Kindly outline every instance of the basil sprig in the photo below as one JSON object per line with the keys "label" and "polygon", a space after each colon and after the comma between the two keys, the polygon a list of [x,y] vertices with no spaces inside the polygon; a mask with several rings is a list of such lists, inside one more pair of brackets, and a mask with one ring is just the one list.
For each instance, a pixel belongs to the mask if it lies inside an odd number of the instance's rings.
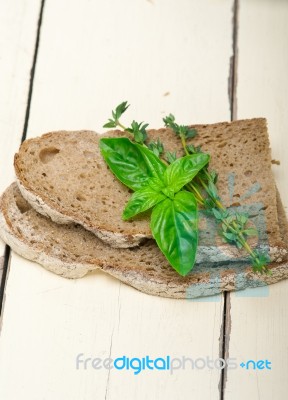
{"label": "basil sprig", "polygon": [[[108,128],[119,127],[130,134],[138,145],[133,151],[133,155],[139,153],[139,170],[134,170],[137,163],[133,157],[128,158],[128,169],[126,170],[125,152],[115,152],[113,146],[107,145],[106,159],[112,170],[118,172],[118,178],[129,187],[136,191],[128,203],[123,214],[123,219],[128,219],[153,207],[151,226],[155,226],[152,230],[157,243],[169,260],[171,253],[179,248],[172,240],[171,247],[167,246],[167,241],[163,240],[161,234],[171,230],[168,226],[164,229],[165,224],[162,220],[160,212],[166,212],[166,203],[170,210],[177,210],[178,195],[182,189],[191,171],[191,159],[185,158],[177,163],[177,153],[165,151],[164,146],[160,139],[146,143],[148,136],[146,129],[148,124],[132,122],[130,128],[126,127],[121,123],[120,119],[129,106],[126,100],[116,107],[115,111],[112,111],[112,116],[104,126]],[[247,227],[247,215],[237,213],[237,215],[231,214],[231,210],[227,209],[220,198],[216,184],[218,174],[214,171],[208,171],[208,162],[196,176],[194,180],[187,183],[185,188],[194,195],[199,205],[216,218],[220,225],[220,234],[225,242],[235,245],[239,248],[245,248],[250,257],[254,272],[271,274],[269,267],[270,258],[267,252],[252,249],[247,241],[247,237],[256,235],[256,230]],[[188,144],[186,140],[197,135],[196,129],[176,123],[174,115],[170,114],[163,119],[166,127],[171,129],[181,141],[183,149],[186,155],[196,155],[203,154],[201,147]],[[161,165],[155,164],[155,159],[147,151],[147,146],[156,157],[164,159],[166,163],[174,165],[168,170],[160,159]],[[157,217],[161,222],[161,228],[158,233],[153,217],[158,209],[160,211]],[[183,250],[184,246],[182,242],[181,254],[176,255],[183,266],[186,258],[181,259],[181,255],[186,254]],[[166,214],[166,223],[179,214]],[[174,218],[174,229],[178,228],[177,218]],[[193,244],[197,243],[197,238],[192,235]],[[182,231],[174,236],[180,239]],[[177,269],[175,256],[173,268]],[[108,150],[113,160],[109,161]],[[197,169],[197,161],[195,156],[194,160]],[[122,143],[127,145],[131,146],[128,142]],[[132,175],[125,176],[130,171]],[[185,273],[185,267],[182,267],[183,273]],[[173,201],[173,207],[169,204]]]}
{"label": "basil sprig", "polygon": [[171,164],[167,166],[151,151],[147,147],[132,142],[126,138],[106,138],[100,140],[100,150],[105,160],[116,177],[123,183],[135,191],[125,208],[123,214],[123,219],[126,220],[152,208],[151,223],[151,231],[160,249],[172,266],[180,275],[185,276],[191,271],[194,265],[197,251],[198,239],[198,212],[197,203],[194,194],[183,189],[209,161],[210,155],[202,153],[190,155],[178,159]]}

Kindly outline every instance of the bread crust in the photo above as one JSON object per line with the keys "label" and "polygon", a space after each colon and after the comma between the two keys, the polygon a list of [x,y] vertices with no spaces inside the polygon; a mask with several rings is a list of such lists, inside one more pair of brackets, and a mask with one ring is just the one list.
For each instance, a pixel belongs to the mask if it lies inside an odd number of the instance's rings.
{"label": "bread crust", "polygon": [[22,195],[31,205],[35,210],[44,216],[51,218],[53,222],[60,224],[72,224],[79,223],[85,228],[93,233],[100,239],[112,247],[119,248],[125,248],[134,247],[142,242],[142,241],[147,239],[147,236],[142,234],[135,234],[128,237],[122,234],[98,228],[93,228],[83,220],[79,220],[68,215],[63,214],[50,206],[42,200],[42,198],[31,190],[32,191],[27,190],[25,186],[17,179],[17,184],[20,190]]}
{"label": "bread crust", "polygon": [[[229,290],[240,290],[249,287],[263,286],[274,283],[288,277],[288,266],[286,262],[271,264],[272,276],[254,274],[247,264],[226,264],[215,266],[200,265],[186,277],[179,276],[165,261],[157,246],[152,242],[137,248],[116,250],[105,244],[81,227],[74,225],[58,225],[49,219],[37,213],[21,196],[16,184],[14,182],[4,193],[0,199],[0,236],[15,252],[28,259],[41,264],[44,268],[65,278],[81,278],[89,272],[100,269],[123,282],[147,294],[177,299],[189,299],[216,294]],[[287,237],[287,223],[281,202],[279,197],[278,202],[283,237]],[[80,243],[78,248],[73,248],[72,242]]]}
{"label": "bread crust", "polygon": [[[90,131],[80,131],[70,132],[61,131],[45,134],[38,138],[28,140],[23,143],[15,157],[14,162],[18,185],[24,198],[40,213],[49,217],[58,224],[78,223],[111,246],[117,248],[128,248],[137,246],[152,237],[149,225],[149,220],[141,217],[131,224],[121,219],[122,210],[130,195],[129,190],[114,178],[103,160],[99,150],[99,135]],[[247,205],[251,202],[262,203],[266,225],[261,227],[262,231],[268,230],[269,250],[272,261],[280,262],[287,258],[287,247],[281,238],[278,223],[275,186],[270,166],[271,157],[266,124],[266,119],[256,119],[206,125],[194,125],[199,134],[193,141],[194,145],[203,144],[203,149],[211,152],[212,156],[211,167],[219,172],[219,191],[227,207],[239,204]],[[64,178],[68,179],[76,173],[73,164],[65,165],[65,157],[69,156],[70,150],[81,157],[82,166],[93,172],[96,167],[101,167],[101,175],[94,174],[90,179],[96,187],[89,200],[94,201],[90,208],[81,209],[85,202],[80,203],[74,200],[75,195],[67,191],[68,201],[64,204],[62,197],[65,185],[56,191],[62,169],[68,168]],[[205,246],[205,239],[198,248],[199,262],[209,259],[223,261],[225,253],[230,259],[240,257],[231,246],[219,242],[213,246]],[[179,152],[179,142],[173,133],[168,129],[150,130],[151,140],[159,136],[168,150]],[[56,155],[51,164],[41,156],[41,151],[52,149],[51,155]],[[63,155],[58,164],[59,171],[53,171],[53,164],[56,158],[61,155],[63,150]],[[120,131],[111,131],[104,136],[117,137],[125,135]],[[258,192],[252,193],[250,197],[245,195],[245,190],[258,187]],[[84,183],[78,181],[74,185],[74,193]],[[74,201],[80,208],[76,210],[68,205]],[[234,181],[234,188],[227,188],[231,177]],[[105,214],[106,208],[113,210],[112,214]],[[101,201],[108,202],[108,206],[102,206]],[[89,197],[91,193],[86,191],[84,195]],[[88,158],[81,156],[87,152]],[[46,183],[50,173],[52,178]],[[78,152],[75,153],[75,146],[78,146]],[[116,197],[113,205],[114,192]],[[46,184],[48,190],[43,190]],[[106,186],[112,187],[106,191]],[[97,209],[94,213],[94,204]]]}

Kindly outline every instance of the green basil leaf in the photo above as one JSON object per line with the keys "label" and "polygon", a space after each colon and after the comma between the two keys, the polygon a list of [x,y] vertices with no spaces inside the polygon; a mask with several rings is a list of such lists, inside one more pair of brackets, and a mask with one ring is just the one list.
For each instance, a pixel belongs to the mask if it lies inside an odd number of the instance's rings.
{"label": "green basil leaf", "polygon": [[175,194],[173,190],[173,189],[170,188],[172,187],[165,187],[162,189],[162,193],[167,197],[173,200],[175,196]]}
{"label": "green basil leaf", "polygon": [[133,193],[124,210],[122,216],[123,219],[126,220],[133,217],[138,214],[147,210],[151,208],[160,202],[161,202],[167,197],[158,191],[153,190],[148,184],[148,186]]}
{"label": "green basil leaf", "polygon": [[198,241],[198,216],[197,203],[194,195],[190,192],[184,190],[177,193],[173,200],[167,198],[153,208],[151,219],[151,229],[154,237],[159,247],[171,265],[180,275],[185,276],[191,271],[194,265],[196,256]]}
{"label": "green basil leaf", "polygon": [[178,159],[168,166],[164,174],[164,182],[167,187],[171,187],[176,194],[184,186],[191,181],[200,170],[209,162],[210,156],[204,153],[200,153],[186,156]]}
{"label": "green basil leaf", "polygon": [[165,186],[163,181],[156,177],[152,177],[154,178],[150,178],[148,182],[147,181],[147,186],[148,184],[150,188],[156,192],[161,192],[162,190]]}
{"label": "green basil leaf", "polygon": [[137,147],[146,163],[153,175],[153,177],[157,178],[163,181],[163,175],[167,167],[153,152],[146,147],[142,145],[135,143],[136,144],[132,144]]}
{"label": "green basil leaf", "polygon": [[148,184],[149,179],[154,177],[162,180],[163,174],[166,168],[165,164],[161,161],[149,150],[140,145],[134,144],[127,138],[104,138],[100,140],[100,149],[103,157],[116,177],[124,184],[133,190],[138,190],[144,187]]}

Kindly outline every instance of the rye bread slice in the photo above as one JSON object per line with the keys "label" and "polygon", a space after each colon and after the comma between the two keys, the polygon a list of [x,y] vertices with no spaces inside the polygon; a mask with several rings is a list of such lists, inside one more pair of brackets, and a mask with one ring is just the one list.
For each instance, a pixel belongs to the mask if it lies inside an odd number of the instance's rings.
{"label": "rye bread slice", "polygon": [[[101,136],[92,131],[76,131],[72,132],[60,131],[46,134],[37,138],[27,140],[21,145],[14,162],[18,185],[24,198],[39,212],[58,223],[76,223],[80,224],[114,247],[128,247],[137,245],[143,240],[151,238],[149,220],[145,214],[131,221],[123,221],[121,217],[122,211],[131,194],[129,190],[114,177],[103,160],[99,150],[99,140]],[[195,126],[199,134],[192,142],[196,145],[201,144],[204,151],[211,154],[210,167],[219,173],[218,186],[219,192],[227,207],[247,207],[252,216],[262,212],[263,217],[260,226],[260,236],[264,237],[266,233],[271,259],[280,262],[287,256],[286,246],[281,238],[277,216],[276,191],[271,169],[271,159],[266,119],[254,119]],[[199,247],[197,262],[206,261],[212,257],[214,261],[225,261],[221,255],[225,254],[227,260],[239,257],[232,247],[224,244],[220,241],[213,244],[209,238],[203,239]],[[176,151],[181,154],[179,140],[170,129],[150,130],[150,140],[161,139],[167,151]],[[123,132],[111,131],[104,136],[124,136]]]}
{"label": "rye bread slice", "polygon": [[[272,276],[253,274],[247,263],[235,263],[228,265],[200,264],[195,266],[194,270],[186,277],[181,277],[171,268],[153,240],[149,240],[139,247],[124,249],[114,249],[99,239],[79,225],[60,225],[36,212],[22,196],[15,182],[5,191],[0,199],[0,236],[18,254],[30,260],[37,262],[50,271],[67,278],[81,278],[90,271],[101,269],[121,281],[145,293],[163,297],[178,298],[191,298],[216,294],[226,290],[239,290],[244,288],[267,285],[288,277],[288,264],[284,262],[271,264]],[[281,201],[278,197],[281,235],[287,238],[287,223]]]}

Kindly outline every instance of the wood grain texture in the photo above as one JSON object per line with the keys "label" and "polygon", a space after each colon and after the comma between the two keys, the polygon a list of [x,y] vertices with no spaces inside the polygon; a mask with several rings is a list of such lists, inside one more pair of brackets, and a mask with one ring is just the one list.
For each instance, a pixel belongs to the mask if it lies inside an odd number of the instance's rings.
{"label": "wood grain texture", "polygon": [[228,86],[229,63],[232,50],[232,1],[216,2],[212,0],[198,1],[192,0],[158,0],[153,3],[143,0],[126,0],[122,2],[111,0],[100,3],[86,0],[81,2],[78,0],[62,1],[60,6],[56,0],[50,0],[45,7],[45,16],[35,83],[35,94],[32,100],[32,113],[29,125],[29,134],[35,136],[47,130],[72,129],[90,129],[100,132],[104,131],[102,127],[111,113],[112,108],[124,100],[128,100],[131,106],[123,120],[128,123],[133,119],[149,122],[151,127],[157,128],[163,126],[162,118],[169,112],[174,112],[179,120],[185,123],[215,122],[229,119]]}
{"label": "wood grain texture", "polygon": [[14,178],[13,160],[14,154],[18,148],[22,136],[29,89],[30,71],[32,66],[39,11],[40,5],[40,1],[27,1],[11,0],[10,2],[0,2],[0,46],[1,50],[0,65],[0,88],[1,92],[0,101],[0,180],[0,192],[2,192]]}
{"label": "wood grain texture", "polygon": [[[162,126],[161,118],[165,113],[174,112],[183,123],[224,120],[229,120],[228,78],[230,57],[232,50],[232,1],[217,2],[210,0],[199,2],[195,0],[171,0],[147,1],[133,0],[97,2],[74,0],[49,0],[45,7],[29,125],[29,137],[57,129],[79,129],[92,128],[99,131],[115,105],[126,98],[132,105],[126,118],[146,120],[154,127]],[[74,399],[175,399],[181,393],[181,399],[200,398],[205,400],[218,398],[219,369],[177,371],[172,375],[163,371],[147,372],[134,376],[130,371],[84,370],[76,370],[75,357],[82,352],[88,357],[127,356],[134,357],[171,355],[171,357],[219,357],[219,341],[222,318],[222,296],[196,301],[179,301],[147,296],[100,273],[75,281],[64,280],[45,271],[39,266],[13,255],[6,293],[6,300],[0,346],[0,373],[13,370],[13,378],[0,381],[0,397],[9,400],[17,398],[56,400],[65,398]],[[20,361],[25,359],[25,369]]]}
{"label": "wood grain texture", "polygon": [[[30,71],[32,65],[38,16],[40,5],[40,1],[36,0],[30,1],[9,0],[0,2],[0,98],[0,194],[9,185],[14,178],[13,160],[14,154],[20,143],[23,131],[29,87]],[[5,245],[0,238],[0,257],[4,254]],[[0,267],[0,282],[2,273]]]}
{"label": "wood grain texture", "polygon": [[[273,170],[284,206],[287,211],[288,201],[288,190],[287,186],[288,174],[288,164],[286,155],[288,142],[287,138],[288,122],[286,110],[287,104],[288,82],[287,74],[288,64],[287,42],[288,32],[287,22],[288,14],[288,3],[283,1],[271,2],[267,1],[245,0],[240,2],[238,49],[239,53],[237,97],[237,118],[245,118],[255,116],[267,117],[273,158],[281,161],[280,166],[274,166]],[[272,364],[272,370],[257,370],[240,368],[228,371],[225,395],[225,400],[236,400],[246,398],[266,400],[271,398],[282,399],[287,397],[288,384],[287,377],[288,351],[287,347],[288,337],[288,281],[284,281],[262,289],[245,291],[231,294],[230,322],[231,326],[229,357],[236,357],[239,363],[251,360],[270,360]]]}
{"label": "wood grain texture", "polygon": [[[191,302],[183,300],[178,301],[145,295],[103,274],[96,273],[78,281],[56,277],[34,264],[13,255],[6,293],[6,299],[2,332],[0,370],[8,379],[9,371],[13,371],[13,383],[3,379],[0,388],[1,398],[16,399],[21,390],[25,395],[30,391],[30,398],[36,400],[45,392],[45,399],[101,399],[132,398],[143,399],[175,399],[180,391],[184,399],[205,397],[213,399],[217,392],[218,374],[214,371],[192,370],[188,366],[186,370],[175,370],[173,375],[166,371],[143,371],[138,375],[134,375],[133,371],[95,370],[88,363],[86,371],[81,364],[79,371],[76,367],[76,356],[82,352],[84,358],[131,357],[144,357],[148,355],[153,358],[170,356],[180,358],[184,356],[193,358],[218,356],[218,343],[222,306],[221,302]],[[25,369],[21,360],[25,360]],[[17,286],[17,296],[14,294]]]}

